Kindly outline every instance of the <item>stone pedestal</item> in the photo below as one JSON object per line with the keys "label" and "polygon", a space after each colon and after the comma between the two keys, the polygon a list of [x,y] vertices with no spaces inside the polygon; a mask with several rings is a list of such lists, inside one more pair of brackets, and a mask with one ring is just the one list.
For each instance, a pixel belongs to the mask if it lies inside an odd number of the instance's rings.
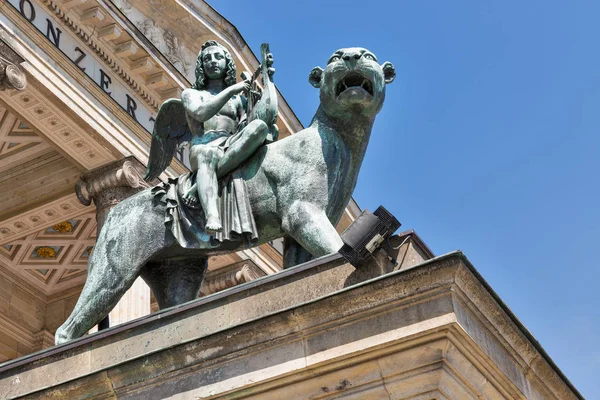
{"label": "stone pedestal", "polygon": [[[335,254],[213,294],[177,308],[163,311],[0,366],[0,397],[95,399],[287,399],[546,399],[565,400],[582,398],[535,340],[499,299],[462,253],[456,252],[425,261],[415,256],[417,264],[361,281],[353,268]],[[414,248],[406,253],[419,254]]]}
{"label": "stone pedestal", "polygon": [[[76,195],[84,205],[90,205],[93,200],[96,207],[97,230],[98,234],[103,226],[110,209],[126,198],[144,189],[148,188],[149,184],[142,179],[144,167],[135,157],[128,157],[122,160],[109,164],[83,175],[76,185]],[[110,325],[116,325],[150,314],[151,294],[149,286],[139,277],[109,314]],[[95,327],[91,332],[96,331]]]}

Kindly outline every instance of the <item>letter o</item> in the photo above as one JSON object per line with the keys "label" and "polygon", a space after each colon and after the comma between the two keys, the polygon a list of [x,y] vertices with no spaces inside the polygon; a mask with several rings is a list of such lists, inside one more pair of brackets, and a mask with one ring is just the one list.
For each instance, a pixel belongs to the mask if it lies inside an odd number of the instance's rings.
{"label": "letter o", "polygon": [[[29,22],[33,22],[34,21],[36,16],[36,12],[34,7],[30,0],[20,0],[19,8],[20,12]],[[25,10],[25,6],[24,8],[25,3],[27,3],[29,7],[29,17],[26,15]]]}

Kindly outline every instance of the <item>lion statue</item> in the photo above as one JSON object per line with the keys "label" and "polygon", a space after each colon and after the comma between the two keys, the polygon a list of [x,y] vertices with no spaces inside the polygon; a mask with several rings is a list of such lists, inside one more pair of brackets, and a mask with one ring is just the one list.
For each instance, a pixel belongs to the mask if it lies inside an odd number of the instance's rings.
{"label": "lion statue", "polygon": [[[309,126],[296,134],[260,147],[232,176],[245,180],[258,235],[255,246],[284,236],[284,268],[310,259],[337,252],[343,244],[335,228],[353,192],[369,140],[374,120],[383,105],[386,85],[395,79],[395,70],[390,62],[379,64],[375,55],[365,48],[344,48],[334,52],[324,69],[316,66],[309,75],[309,82],[320,91],[320,104]],[[208,256],[244,249],[248,243],[207,241],[205,247],[192,249],[181,247],[165,225],[166,206],[154,200],[153,188],[149,188],[121,202],[110,211],[89,261],[87,281],[71,315],[56,333],[56,345],[80,337],[107,315],[139,275],[148,283],[161,309],[197,299],[207,265]]]}

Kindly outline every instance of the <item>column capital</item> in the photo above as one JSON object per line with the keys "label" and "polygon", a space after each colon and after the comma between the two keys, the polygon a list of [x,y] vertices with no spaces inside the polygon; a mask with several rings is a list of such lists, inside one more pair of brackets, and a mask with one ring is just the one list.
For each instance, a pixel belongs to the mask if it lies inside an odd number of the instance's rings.
{"label": "column capital", "polygon": [[134,157],[130,156],[118,161],[113,162],[91,171],[81,176],[80,180],[76,183],[75,190],[77,196],[81,203],[85,205],[90,205],[92,200],[96,206],[97,210],[98,231],[102,226],[106,215],[111,208],[126,198],[152,185],[142,179],[145,166]]}
{"label": "column capital", "polygon": [[15,52],[6,42],[0,40],[0,92],[8,89],[25,90],[27,83],[27,81],[25,73],[19,65],[24,61],[22,57]]}

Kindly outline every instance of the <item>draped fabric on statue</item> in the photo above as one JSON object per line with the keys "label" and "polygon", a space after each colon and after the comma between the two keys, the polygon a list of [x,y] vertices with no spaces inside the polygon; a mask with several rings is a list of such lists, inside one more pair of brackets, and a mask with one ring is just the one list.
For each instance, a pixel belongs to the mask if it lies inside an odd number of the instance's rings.
{"label": "draped fabric on statue", "polygon": [[258,234],[252,213],[245,181],[240,178],[228,177],[219,183],[219,204],[223,230],[212,237],[204,231],[205,215],[196,197],[190,199],[184,196],[196,180],[196,173],[189,173],[152,188],[152,192],[155,202],[166,204],[165,225],[171,232],[183,248],[206,248],[208,243],[215,245],[219,242],[232,241],[242,241],[249,246],[255,245],[258,240]]}

